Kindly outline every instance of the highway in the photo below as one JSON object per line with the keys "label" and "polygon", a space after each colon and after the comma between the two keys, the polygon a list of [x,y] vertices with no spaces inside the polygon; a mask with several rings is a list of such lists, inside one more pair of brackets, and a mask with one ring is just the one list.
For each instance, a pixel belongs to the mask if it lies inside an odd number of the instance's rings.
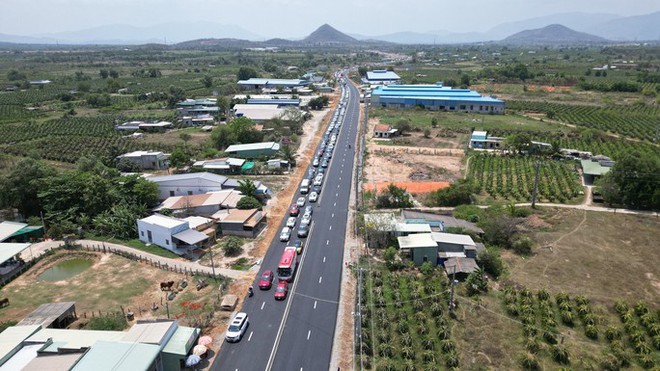
{"label": "highway", "polygon": [[[348,207],[352,183],[352,174],[356,155],[354,142],[357,136],[359,123],[359,91],[349,83],[345,86],[349,92],[342,125],[339,130],[335,129],[333,133],[339,132],[330,163],[325,175],[319,199],[314,205],[311,228],[303,252],[299,257],[300,261],[295,279],[290,285],[287,299],[279,302],[274,300],[274,288],[264,291],[258,289],[259,273],[254,283],[254,297],[246,298],[241,311],[248,313],[250,325],[240,343],[224,343],[211,368],[222,371],[283,370],[324,370],[329,368],[338,310]],[[275,272],[286,243],[276,238],[268,249],[259,272],[269,269]],[[291,244],[296,238],[296,232],[301,215],[291,235]],[[283,220],[278,230],[278,236],[287,221]],[[294,201],[301,196],[298,191],[294,197]]]}

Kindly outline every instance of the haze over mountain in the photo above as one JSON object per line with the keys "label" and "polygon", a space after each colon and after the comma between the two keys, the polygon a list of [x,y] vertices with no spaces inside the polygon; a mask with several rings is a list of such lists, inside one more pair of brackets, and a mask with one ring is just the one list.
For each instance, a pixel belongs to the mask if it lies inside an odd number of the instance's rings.
{"label": "haze over mountain", "polygon": [[526,30],[519,32],[504,39],[499,43],[518,45],[573,45],[578,44],[583,45],[588,44],[603,43],[609,41],[598,36],[576,31],[562,25],[554,24],[545,27],[531,30]]}
{"label": "haze over mountain", "polygon": [[575,29],[604,37],[611,40],[616,40],[620,41],[625,40],[639,41],[650,40],[660,41],[660,11],[645,15],[620,18],[615,19],[583,28],[575,28]]}

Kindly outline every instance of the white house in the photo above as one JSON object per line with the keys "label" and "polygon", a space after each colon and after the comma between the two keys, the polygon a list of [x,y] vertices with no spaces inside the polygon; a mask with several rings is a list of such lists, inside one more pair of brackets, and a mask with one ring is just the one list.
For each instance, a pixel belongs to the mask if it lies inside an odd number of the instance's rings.
{"label": "white house", "polygon": [[140,166],[141,169],[154,169],[158,170],[165,169],[169,168],[169,156],[171,155],[158,151],[135,151],[128,153],[124,154],[117,157],[117,160],[125,159],[130,161]]}
{"label": "white house", "polygon": [[137,221],[138,227],[139,238],[142,242],[156,245],[169,250],[179,255],[190,253],[195,249],[199,247],[210,238],[203,233],[191,228],[188,221],[174,218],[158,214],[153,215]]}
{"label": "white house", "polygon": [[159,188],[159,199],[163,200],[169,197],[178,196],[203,194],[209,192],[220,191],[224,189],[223,185],[228,179],[227,177],[206,172],[192,173],[150,177],[145,179],[157,183]]}

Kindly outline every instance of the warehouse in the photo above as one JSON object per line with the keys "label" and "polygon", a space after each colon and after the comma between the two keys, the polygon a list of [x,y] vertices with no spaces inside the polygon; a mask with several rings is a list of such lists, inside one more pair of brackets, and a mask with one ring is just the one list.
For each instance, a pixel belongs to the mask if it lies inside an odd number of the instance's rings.
{"label": "warehouse", "polygon": [[454,89],[438,84],[433,85],[395,85],[379,86],[371,93],[371,101],[372,105],[376,106],[400,108],[424,107],[433,110],[440,110],[458,112],[504,114],[505,102],[488,96],[482,96],[476,91],[465,89]]}
{"label": "warehouse", "polygon": [[365,78],[363,78],[363,83],[370,84],[396,84],[400,82],[400,76],[395,73],[396,72],[385,70],[375,70],[371,71],[368,71]]}

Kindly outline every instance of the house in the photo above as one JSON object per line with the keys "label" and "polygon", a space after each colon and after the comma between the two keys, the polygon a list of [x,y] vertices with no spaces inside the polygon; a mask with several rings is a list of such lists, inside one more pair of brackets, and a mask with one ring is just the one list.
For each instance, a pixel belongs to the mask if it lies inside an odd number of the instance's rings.
{"label": "house", "polygon": [[470,142],[469,147],[473,149],[504,149],[505,145],[505,141],[504,138],[498,137],[489,137],[486,131],[473,131],[470,138]]}
{"label": "house", "polygon": [[202,114],[195,116],[184,116],[179,119],[184,124],[188,126],[201,127],[199,126],[215,125],[215,117],[210,114]]}
{"label": "house", "polygon": [[219,108],[217,105],[217,100],[215,99],[206,98],[197,100],[193,99],[187,99],[183,101],[176,104],[176,110],[177,116],[183,117],[184,116],[192,117],[207,116],[213,116],[219,114]]}
{"label": "house", "polygon": [[363,82],[369,84],[398,84],[401,79],[399,75],[392,71],[384,70],[374,70],[366,72],[366,77],[362,79]]}
{"label": "house", "polygon": [[21,259],[15,258],[22,252],[30,247],[31,243],[16,243],[2,242],[12,238],[27,228],[29,228],[27,224],[8,221],[4,221],[0,223],[0,286],[1,286],[8,282],[22,272],[25,262]]}
{"label": "house", "polygon": [[139,238],[142,242],[159,246],[171,251],[179,255],[192,254],[194,250],[201,248],[205,243],[209,241],[209,236],[194,229],[191,229],[188,221],[166,216],[159,214],[155,214],[137,221]]}
{"label": "house", "polygon": [[248,209],[244,210],[232,209],[220,220],[219,224],[223,235],[232,235],[253,238],[257,236],[266,225],[266,215],[264,212],[257,209]]}
{"label": "house", "polygon": [[247,105],[276,105],[278,109],[283,107],[290,106],[299,107],[301,103],[301,99],[275,99],[271,97],[266,99],[262,98],[258,99],[254,98],[247,99]]}
{"label": "house", "polygon": [[409,254],[409,256],[416,266],[421,266],[424,262],[428,262],[434,266],[438,265],[438,246],[436,242],[432,237],[430,233],[422,233],[420,234],[413,234],[406,236],[397,237],[399,249]]}
{"label": "house", "polygon": [[504,114],[505,102],[489,96],[483,96],[476,91],[465,89],[453,89],[439,83],[432,85],[385,85],[377,86],[371,93],[371,104],[375,106],[398,108],[406,108],[423,107],[432,110],[439,110],[453,112],[484,113],[495,114]]}
{"label": "house", "polygon": [[241,80],[237,83],[239,87],[245,90],[277,89],[296,89],[303,88],[310,85],[311,81],[296,79],[281,79],[259,78],[251,78],[247,80]]}
{"label": "house", "polygon": [[173,127],[173,123],[166,121],[156,121],[152,122],[136,121],[131,121],[115,126],[115,130],[124,131],[134,131],[141,130],[147,132],[165,132],[169,128]]}
{"label": "house", "polygon": [[280,149],[280,144],[275,142],[263,142],[261,143],[253,143],[232,145],[226,148],[225,153],[238,157],[251,159],[264,157],[268,158],[277,155]]}
{"label": "house", "polygon": [[33,81],[29,81],[30,85],[47,85],[53,82],[50,80],[31,80]]}
{"label": "house", "polygon": [[391,125],[380,124],[376,124],[374,127],[374,137],[377,138],[389,138],[395,136],[399,134],[398,129],[393,128]]}
{"label": "house", "polygon": [[257,122],[262,122],[282,117],[286,111],[278,105],[272,103],[270,104],[236,104],[232,109],[233,115],[236,117],[245,117]]}
{"label": "house", "polygon": [[595,180],[608,173],[611,169],[615,162],[606,156],[598,155],[586,160],[582,159],[580,162],[583,176],[585,184],[590,185],[594,184]]}
{"label": "house", "polygon": [[73,370],[130,371],[177,371],[185,369],[185,359],[195,345],[201,329],[181,326],[175,320],[154,320],[152,321],[138,321],[127,331],[106,331],[44,328],[39,325],[11,326],[0,334],[0,369],[33,371],[52,370]]}
{"label": "house", "polygon": [[368,230],[369,245],[380,245],[395,237],[406,236],[422,233],[431,233],[431,227],[427,224],[408,224],[399,222],[393,213],[373,213],[364,215],[364,222]]}
{"label": "house", "polygon": [[169,197],[153,210],[159,212],[163,210],[171,210],[174,215],[185,214],[204,216],[210,216],[222,209],[232,209],[236,208],[238,201],[244,197],[239,191],[231,189],[226,190],[210,192],[204,194],[180,196]]}
{"label": "house", "polygon": [[458,234],[439,232],[432,232],[431,235],[432,239],[436,242],[438,249],[438,257],[443,263],[447,258],[454,257],[467,257],[466,249],[473,251],[476,255],[476,244],[469,235]]}
{"label": "house", "polygon": [[450,215],[441,215],[416,211],[410,210],[402,210],[401,217],[404,223],[413,224],[427,224],[436,232],[440,232],[445,231],[449,228],[460,228],[479,235],[481,235],[485,232],[474,223],[464,220],[456,218]]}
{"label": "house", "polygon": [[142,170],[153,169],[158,170],[169,169],[169,156],[171,155],[158,151],[135,151],[128,153],[124,154],[117,157],[118,161],[125,159],[131,162],[137,164]]}
{"label": "house", "polygon": [[148,180],[158,184],[159,190],[159,199],[163,200],[169,197],[175,196],[203,194],[208,192],[224,190],[223,185],[228,179],[226,176],[214,174],[207,172],[202,172],[198,173],[191,173],[161,176],[153,176],[145,178]]}
{"label": "house", "polygon": [[447,233],[432,232],[430,233],[416,233],[397,237],[399,249],[409,254],[414,263],[418,266],[427,261],[434,265],[443,264],[450,258],[466,258],[475,259],[480,247],[474,242],[470,236],[466,235]]}
{"label": "house", "polygon": [[197,168],[216,173],[225,174],[238,174],[250,170],[255,164],[244,159],[228,157],[224,158],[197,161],[192,164],[193,168]]}

